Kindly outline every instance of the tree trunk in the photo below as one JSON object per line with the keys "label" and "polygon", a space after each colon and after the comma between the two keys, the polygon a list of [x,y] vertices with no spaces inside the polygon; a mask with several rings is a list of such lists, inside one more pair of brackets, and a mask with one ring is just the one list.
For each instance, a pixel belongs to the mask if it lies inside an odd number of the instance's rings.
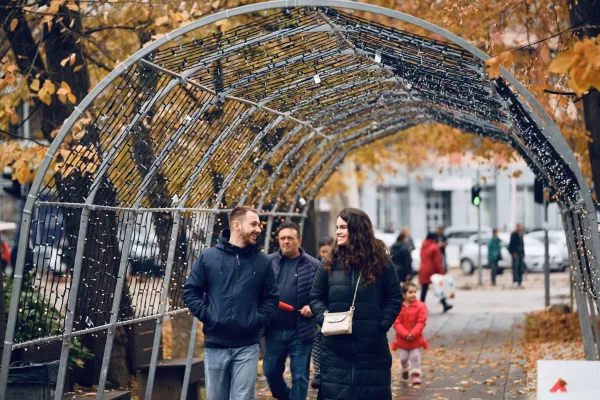
{"label": "tree trunk", "polygon": [[[44,24],[43,40],[45,63],[40,56],[40,50],[18,4],[12,3],[13,7],[8,9],[9,0],[0,0],[0,23],[10,44],[21,73],[26,76],[29,82],[38,77],[42,85],[45,79],[51,79],[58,91],[62,82],[67,83],[79,103],[88,92],[90,87],[88,70],[84,60],[81,45],[82,25],[79,13],[62,6],[60,17],[55,17],[50,30],[48,24]],[[103,272],[108,276],[117,277],[114,260],[121,259],[116,231],[118,224],[118,216],[112,212],[94,211],[91,216],[90,221],[102,221],[106,230],[88,230],[87,239],[88,243],[100,242],[104,239],[103,232],[115,230],[107,247],[109,254],[98,254],[97,246],[86,246],[82,278],[91,285],[82,284],[77,294],[80,298],[77,303],[75,329],[82,329],[108,322],[113,291],[116,280],[108,284],[89,274]],[[129,364],[127,356],[127,344],[130,334],[128,329],[120,327],[116,333],[108,376],[109,386],[126,388],[129,384]],[[51,141],[53,131],[59,128],[74,108],[63,104],[53,95],[51,105],[41,104],[42,122],[42,131],[45,138]],[[101,336],[87,335],[82,341],[95,355],[94,363],[88,363],[85,368],[91,368],[86,375],[94,380],[92,384],[97,382],[103,354],[105,339]],[[77,237],[80,220],[80,210],[70,211],[65,217],[66,231],[64,236],[68,239]],[[80,201],[83,199],[73,199],[67,184],[57,177],[57,189],[63,201]],[[121,309],[131,310],[129,297],[125,285]],[[92,146],[96,145],[96,139],[92,132],[89,137],[84,138],[82,144]],[[108,203],[114,191],[111,183],[107,182],[103,194],[108,194]],[[18,19],[18,29],[10,31],[10,24],[13,18]],[[75,63],[67,62],[64,66],[60,63],[74,54]],[[99,265],[105,269],[110,265],[114,268],[109,271],[98,271]],[[66,261],[73,266],[73,254],[69,254]],[[83,315],[90,315],[90,319],[86,320]],[[76,180],[79,185],[83,184],[82,180]],[[76,73],[75,69],[78,66],[82,66]]]}
{"label": "tree trunk", "polygon": [[[583,99],[584,118],[587,131],[590,133],[591,139],[588,145],[593,179],[594,192],[596,201],[600,201],[600,105],[598,89],[592,89]],[[576,31],[580,39],[587,38],[596,38],[600,33],[600,2],[596,0],[569,0],[568,2],[571,9],[571,20],[573,26],[589,26],[589,28],[581,29]]]}

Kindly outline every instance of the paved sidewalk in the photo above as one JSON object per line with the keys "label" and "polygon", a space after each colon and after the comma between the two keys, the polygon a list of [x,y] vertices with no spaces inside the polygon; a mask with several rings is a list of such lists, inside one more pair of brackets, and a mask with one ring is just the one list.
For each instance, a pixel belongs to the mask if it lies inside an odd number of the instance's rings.
{"label": "paved sidewalk", "polygon": [[[489,287],[489,271],[485,276],[483,288],[476,286],[477,276],[462,277],[457,271],[452,271],[457,283],[458,290],[454,309],[445,315],[441,311],[441,307],[432,293],[428,298],[429,319],[425,334],[430,344],[429,350],[422,352],[423,384],[417,387],[401,380],[398,354],[394,354],[392,391],[394,399],[455,399],[465,400],[488,399],[526,399],[526,374],[524,370],[525,356],[518,347],[522,336],[525,313],[543,308],[543,274],[528,274],[524,289],[512,288],[510,272],[501,276],[498,287]],[[568,303],[568,274],[552,274],[552,303]],[[257,381],[257,399],[270,399],[270,393],[264,377],[260,376]],[[316,390],[309,390],[309,399],[317,399]],[[393,340],[394,332],[390,331],[388,341]],[[285,376],[289,383],[291,379],[288,369]]]}
{"label": "paved sidewalk", "polygon": [[[417,387],[401,380],[399,356],[394,353],[392,393],[394,399],[525,399],[525,374],[522,368],[525,360],[517,346],[521,331],[522,316],[510,314],[438,314],[432,313],[426,331],[430,344],[430,349],[422,352],[423,384]],[[262,375],[257,381],[257,398],[271,398],[265,379]],[[318,393],[314,390],[310,390],[309,399],[316,399]],[[390,332],[388,336],[392,340],[394,333]],[[289,382],[289,370],[286,374]]]}

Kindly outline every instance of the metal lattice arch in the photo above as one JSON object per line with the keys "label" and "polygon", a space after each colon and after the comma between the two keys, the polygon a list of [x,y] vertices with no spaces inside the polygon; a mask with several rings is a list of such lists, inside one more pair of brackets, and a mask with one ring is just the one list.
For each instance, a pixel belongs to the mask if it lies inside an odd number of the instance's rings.
{"label": "metal lattice arch", "polygon": [[[56,137],[34,181],[25,207],[0,378],[0,397],[4,397],[12,350],[54,341],[63,341],[57,389],[63,391],[71,339],[86,333],[107,334],[98,398],[104,391],[115,328],[151,319],[157,323],[146,397],[151,396],[163,317],[187,311],[181,300],[181,288],[193,261],[204,248],[212,245],[229,209],[238,204],[254,204],[266,219],[266,245],[279,220],[290,217],[302,222],[312,199],[350,151],[418,124],[441,123],[503,142],[517,150],[535,174],[556,190],[568,239],[574,284],[587,359],[598,359],[600,340],[595,322],[598,310],[599,266],[593,250],[600,248],[594,205],[586,183],[573,154],[555,124],[529,92],[504,69],[499,79],[488,80],[483,65],[488,56],[462,39],[430,23],[399,12],[367,4],[330,0],[296,0],[254,4],[214,14],[178,29],[151,43],[118,66],[77,106]],[[436,40],[370,21],[376,14],[443,38]],[[38,299],[46,311],[38,313],[23,299],[43,287]],[[183,395],[187,391],[197,320],[193,327]],[[220,21],[244,17],[243,23],[219,33]],[[55,263],[66,271],[67,285],[54,277]],[[162,272],[157,276],[144,273],[146,264],[159,264]],[[133,263],[142,264],[142,273],[126,273]],[[83,136],[75,146],[71,138]]]}

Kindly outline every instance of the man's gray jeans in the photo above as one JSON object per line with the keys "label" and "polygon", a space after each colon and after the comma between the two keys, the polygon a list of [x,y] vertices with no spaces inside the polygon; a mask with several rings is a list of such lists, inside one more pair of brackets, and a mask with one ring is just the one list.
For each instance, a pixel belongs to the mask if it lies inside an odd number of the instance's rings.
{"label": "man's gray jeans", "polygon": [[204,353],[205,370],[207,398],[211,400],[250,400],[254,399],[255,385],[257,374],[257,370],[259,355],[259,343],[245,347],[231,348],[205,348]]}

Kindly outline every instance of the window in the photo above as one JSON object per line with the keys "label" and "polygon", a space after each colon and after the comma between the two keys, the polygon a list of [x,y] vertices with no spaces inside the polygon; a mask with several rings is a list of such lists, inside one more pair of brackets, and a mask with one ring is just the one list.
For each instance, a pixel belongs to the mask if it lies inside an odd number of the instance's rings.
{"label": "window", "polygon": [[408,188],[404,187],[388,186],[377,186],[377,219],[376,224],[377,228],[383,230],[390,225],[396,231],[409,224],[409,205]]}
{"label": "window", "polygon": [[534,209],[535,207],[533,191],[533,185],[517,185],[516,202],[516,222],[523,224],[524,227],[529,228],[536,226],[535,222],[535,218]]}
{"label": "window", "polygon": [[426,194],[426,220],[428,232],[439,226],[449,226],[451,223],[450,219],[451,203],[451,192],[447,191],[428,191]]}

